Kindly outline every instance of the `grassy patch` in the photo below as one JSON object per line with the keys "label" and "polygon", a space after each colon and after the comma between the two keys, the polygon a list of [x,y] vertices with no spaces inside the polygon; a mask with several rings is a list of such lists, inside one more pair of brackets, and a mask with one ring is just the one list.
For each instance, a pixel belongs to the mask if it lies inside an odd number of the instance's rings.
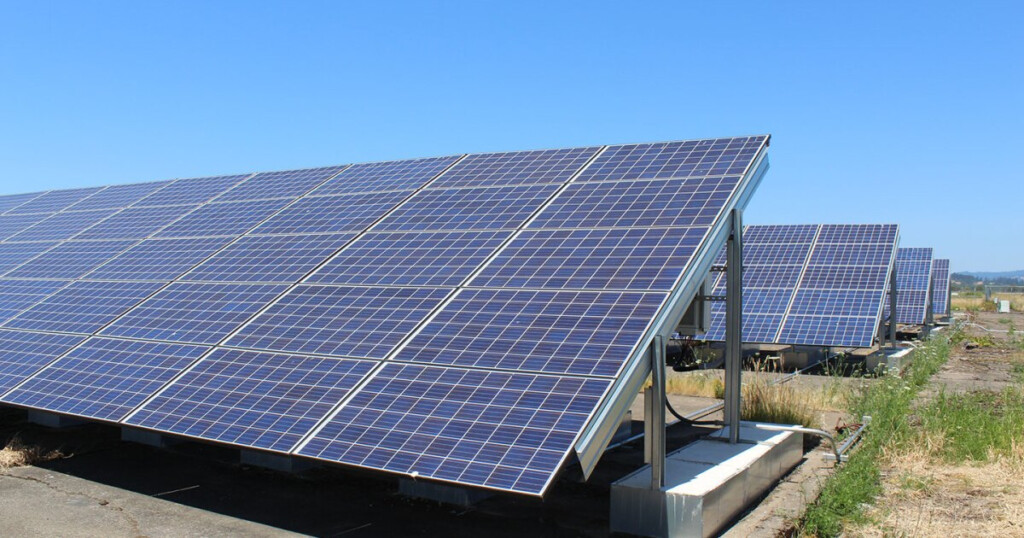
{"label": "grassy patch", "polygon": [[864,521],[864,507],[881,492],[879,460],[883,454],[906,444],[915,437],[915,428],[907,421],[915,396],[948,358],[950,347],[948,336],[940,336],[929,340],[915,351],[914,362],[901,376],[886,376],[877,383],[866,386],[862,392],[851,399],[850,412],[856,416],[871,415],[872,421],[859,446],[851,455],[849,461],[840,467],[825,485],[817,502],[808,509],[800,528],[801,534],[815,536],[837,536],[842,532],[844,525]]}
{"label": "grassy patch", "polygon": [[790,384],[771,384],[765,376],[751,376],[752,378],[742,387],[741,412],[741,420],[782,424],[797,424],[815,429],[820,426],[817,410],[820,406],[812,391],[802,390]]}
{"label": "grassy patch", "polygon": [[943,460],[948,463],[960,463],[964,461],[985,462],[1014,456],[1015,446],[1024,445],[1024,394],[1017,387],[1010,387],[999,393],[985,392],[949,395],[942,393],[930,404],[920,411],[929,455]]}

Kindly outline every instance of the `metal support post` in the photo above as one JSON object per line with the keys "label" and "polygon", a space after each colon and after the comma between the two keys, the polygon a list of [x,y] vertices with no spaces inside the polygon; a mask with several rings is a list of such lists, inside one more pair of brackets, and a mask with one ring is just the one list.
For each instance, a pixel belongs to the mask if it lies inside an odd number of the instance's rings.
{"label": "metal support post", "polygon": [[934,326],[934,302],[935,286],[930,284],[929,288],[927,306],[926,310],[925,325],[928,326]]}
{"label": "metal support post", "polygon": [[742,210],[733,209],[730,217],[731,223],[731,234],[727,246],[727,259],[726,328],[724,406],[724,419],[729,428],[729,443],[739,442],[740,420],[742,356],[741,350],[742,342],[742,275],[743,271],[742,242]]}
{"label": "metal support post", "polygon": [[653,386],[644,389],[643,396],[644,409],[643,413],[644,419],[644,463],[649,465],[652,461],[653,451],[652,440],[654,427],[651,418],[654,413],[654,395]]}
{"label": "metal support post", "polygon": [[653,338],[650,351],[652,371],[651,404],[650,426],[651,468],[652,475],[651,488],[659,490],[665,485],[665,464],[666,450],[665,437],[666,429],[665,418],[666,400],[664,342],[663,336],[658,335]]}
{"label": "metal support post", "polygon": [[890,313],[888,334],[890,347],[895,347],[897,338],[897,287],[896,283],[897,273],[896,267],[894,266],[891,273],[890,280],[890,300],[889,311]]}

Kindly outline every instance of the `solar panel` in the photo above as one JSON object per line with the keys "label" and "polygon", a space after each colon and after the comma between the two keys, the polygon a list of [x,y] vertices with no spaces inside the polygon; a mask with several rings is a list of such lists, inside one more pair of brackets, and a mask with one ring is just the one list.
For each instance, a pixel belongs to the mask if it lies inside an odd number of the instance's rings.
{"label": "solar panel", "polygon": [[231,237],[214,237],[208,238],[165,239],[149,239],[142,241],[88,273],[84,278],[99,280],[144,280],[169,281],[178,277],[232,241]]}
{"label": "solar panel", "polygon": [[561,184],[565,182],[598,152],[598,147],[586,147],[582,148],[477,154],[467,156],[435,182],[431,184],[431,188],[501,186],[541,184]]}
{"label": "solar panel", "polygon": [[51,214],[27,214],[25,215],[6,215],[0,216],[0,240],[4,240],[25,230],[37,223],[51,216]]}
{"label": "solar panel", "polygon": [[250,176],[250,174],[186,179],[179,179],[135,203],[132,207],[146,207],[164,205],[195,205],[207,202],[215,198]]}
{"label": "solar panel", "polygon": [[250,317],[288,288],[284,285],[227,284],[214,283],[173,283],[132,310],[102,331],[101,335],[202,344],[213,344],[219,342],[245,322]]}
{"label": "solar panel", "polygon": [[610,384],[609,380],[388,363],[311,439],[297,450],[299,455],[406,474],[412,473],[433,479],[523,493],[540,494],[546,489]]}
{"label": "solar panel", "polygon": [[93,269],[134,245],[135,241],[69,241],[58,245],[29,261],[4,276],[16,278],[41,278],[74,279],[79,278]]}
{"label": "solar panel", "polygon": [[6,273],[45,252],[59,243],[50,241],[48,242],[18,243],[8,243],[0,244],[0,274]]}
{"label": "solar panel", "polygon": [[35,193],[31,193],[8,195],[0,197],[0,214],[16,208],[46,193],[43,192],[37,192]]}
{"label": "solar panel", "polygon": [[23,204],[9,210],[6,214],[45,213],[51,213],[63,210],[70,206],[87,198],[91,195],[101,191],[103,187],[49,191]]}
{"label": "solar panel", "polygon": [[311,192],[311,196],[334,195],[376,192],[409,191],[419,188],[458,160],[458,156],[356,164],[347,168],[332,179]]}
{"label": "solar panel", "polygon": [[[925,324],[931,282],[932,248],[898,248],[896,263],[897,310],[896,315],[897,323],[912,324]],[[887,315],[889,301],[886,300],[886,311]]]}
{"label": "solar panel", "polygon": [[160,283],[76,281],[4,323],[3,327],[21,329],[84,334],[92,334],[140,302],[161,287]]}
{"label": "solar panel", "polygon": [[413,191],[395,191],[393,192],[311,197],[304,198],[269,219],[250,233],[257,234],[287,234],[291,235],[304,234],[350,232],[360,231],[369,226],[397,205]]}
{"label": "solar panel", "polygon": [[325,417],[371,369],[375,362],[331,357],[315,357],[300,355],[236,350],[220,348],[198,362],[181,377],[127,419],[126,423],[165,432],[272,451],[287,452]]}
{"label": "solar panel", "polygon": [[675,284],[676,279],[704,238],[707,230],[695,228],[662,228],[652,229],[554,230],[523,231],[471,282],[470,286],[489,287],[605,289],[638,290],[670,290]]}
{"label": "solar panel", "polygon": [[170,180],[144,183],[109,186],[87,198],[70,206],[66,210],[73,211],[101,209],[117,209],[126,207],[170,184]]}
{"label": "solar panel", "polygon": [[182,277],[186,281],[237,282],[296,282],[353,238],[355,234],[341,234],[261,236],[244,236]]}
{"label": "solar panel", "polygon": [[200,346],[101,338],[92,338],[48,366],[2,397],[0,401],[56,412],[109,421],[118,421],[210,348]]}
{"label": "solar panel", "polygon": [[291,199],[276,199],[270,200],[215,203],[204,205],[153,235],[158,238],[176,238],[227,235],[241,235],[286,206]]}
{"label": "solar panel", "polygon": [[375,231],[482,230],[516,229],[559,188],[555,185],[530,185],[503,187],[444,189],[427,189],[419,192],[406,203],[399,207],[375,227]]}
{"label": "solar panel", "polygon": [[125,209],[81,233],[76,239],[144,239],[192,211],[198,206],[192,205],[177,205],[179,206],[135,207]]}
{"label": "solar panel", "polygon": [[0,323],[4,322],[34,305],[47,296],[67,285],[70,281],[44,280],[18,280],[0,279]]}
{"label": "solar panel", "polygon": [[230,346],[302,353],[309,353],[383,359],[407,335],[452,291],[441,288],[365,288],[313,285],[299,285],[225,342]]}
{"label": "solar panel", "polygon": [[91,226],[111,215],[117,210],[106,210],[57,213],[8,238],[8,242],[25,241],[63,240],[72,238]]}
{"label": "solar panel", "polygon": [[709,176],[740,175],[744,173],[764,143],[764,137],[750,137],[728,138],[646,144],[634,144],[609,147],[576,181],[580,182],[678,178],[703,178]]}
{"label": "solar panel", "polygon": [[644,333],[666,296],[664,293],[586,292],[519,290],[463,289],[393,357],[398,361],[534,372],[582,375],[613,376],[619,372],[625,359]]}
{"label": "solar panel", "polygon": [[0,329],[0,394],[5,393],[41,368],[85,339],[85,337],[59,334],[41,333]]}
{"label": "solar panel", "polygon": [[259,200],[281,198],[294,198],[302,195],[316,187],[342,170],[346,166],[331,166],[318,168],[259,173],[235,187],[218,198],[218,202],[249,200]]}
{"label": "solar panel", "polygon": [[367,233],[347,247],[308,278],[307,282],[355,285],[390,286],[455,286],[460,284],[511,236],[511,231],[467,231],[463,232],[417,232]]}
{"label": "solar panel", "polygon": [[933,312],[938,315],[943,316],[948,315],[950,311],[949,306],[950,273],[949,266],[950,261],[946,259],[935,259],[933,262],[933,275],[932,279],[933,295]]}

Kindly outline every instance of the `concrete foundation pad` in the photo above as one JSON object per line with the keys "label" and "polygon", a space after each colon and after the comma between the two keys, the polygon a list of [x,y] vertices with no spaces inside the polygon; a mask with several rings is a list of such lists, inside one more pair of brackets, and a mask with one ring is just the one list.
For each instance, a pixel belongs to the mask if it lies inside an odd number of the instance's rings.
{"label": "concrete foundation pad", "polygon": [[130,442],[152,446],[159,448],[165,448],[184,442],[180,439],[171,437],[152,431],[127,427],[122,427],[121,432],[121,437],[122,441]]}
{"label": "concrete foundation pad", "polygon": [[318,466],[314,461],[296,458],[292,456],[281,454],[275,454],[266,452],[244,449],[240,451],[240,464],[247,465],[288,473],[299,473]]}
{"label": "concrete foundation pad", "polygon": [[489,491],[444,484],[407,478],[401,478],[399,482],[399,493],[406,496],[459,506],[468,507],[494,495]]}
{"label": "concrete foundation pad", "polygon": [[660,489],[651,489],[651,471],[648,465],[612,484],[610,530],[644,536],[713,536],[761,496],[802,459],[803,434],[788,432],[770,432],[756,428],[752,423],[742,423],[739,444],[730,444],[719,439],[728,437],[727,429],[716,433],[714,437],[690,444],[666,457],[666,485]]}
{"label": "concrete foundation pad", "polygon": [[27,411],[27,420],[28,422],[52,428],[62,428],[78,426],[88,423],[86,420],[70,416],[43,411],[31,409]]}
{"label": "concrete foundation pad", "polygon": [[868,357],[865,364],[868,372],[875,372],[882,368],[883,373],[893,372],[898,373],[912,362],[913,356],[914,348],[910,347],[904,348],[886,349],[881,353]]}

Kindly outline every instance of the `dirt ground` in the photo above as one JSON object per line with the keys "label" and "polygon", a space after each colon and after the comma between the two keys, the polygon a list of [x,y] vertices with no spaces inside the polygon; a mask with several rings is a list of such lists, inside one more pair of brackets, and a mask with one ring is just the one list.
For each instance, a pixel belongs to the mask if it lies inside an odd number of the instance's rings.
{"label": "dirt ground", "polygon": [[[883,469],[884,493],[868,513],[874,523],[850,530],[852,536],[1024,536],[1024,447],[1018,447],[1021,451],[1013,457],[982,464],[949,465],[934,461],[925,454],[915,453],[894,455]],[[966,329],[967,334],[983,342],[990,340],[993,345],[971,348],[961,345],[953,349],[949,360],[933,378],[928,388],[920,394],[918,404],[925,404],[943,390],[949,393],[1000,391],[1014,383],[1012,365],[1024,361],[1024,352],[1007,345],[1008,326],[1024,327],[1024,313],[1000,314],[981,312],[975,315]]]}

